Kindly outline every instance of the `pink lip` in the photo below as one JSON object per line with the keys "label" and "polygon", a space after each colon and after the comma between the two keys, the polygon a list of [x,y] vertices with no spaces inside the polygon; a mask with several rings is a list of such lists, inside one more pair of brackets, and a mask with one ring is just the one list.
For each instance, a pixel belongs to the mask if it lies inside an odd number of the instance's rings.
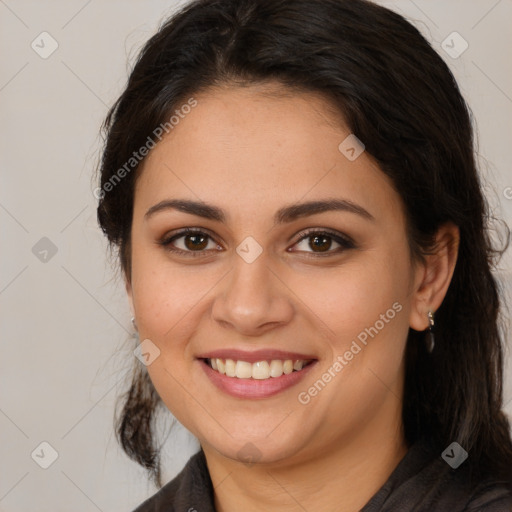
{"label": "pink lip", "polygon": [[315,356],[283,351],[272,349],[262,349],[249,352],[236,349],[221,349],[197,356],[198,359],[212,359],[216,358],[221,359],[231,359],[237,361],[243,361],[253,363],[260,361],[283,360],[316,360]]}
{"label": "pink lip", "polygon": [[[218,389],[231,396],[244,399],[262,399],[271,397],[293,386],[302,380],[316,363],[315,360],[300,371],[295,371],[289,374],[284,374],[279,377],[264,380],[250,379],[241,379],[234,377],[228,377],[212,369],[205,360],[200,360],[199,362],[208,377],[211,381]],[[254,361],[258,361],[267,360],[267,357],[254,357]],[[303,356],[296,357],[287,357],[283,359],[307,359]],[[216,351],[212,356],[221,359],[225,358],[217,355]],[[269,359],[282,359],[274,355]],[[251,362],[241,356],[239,360]],[[229,353],[233,356],[233,350]]]}

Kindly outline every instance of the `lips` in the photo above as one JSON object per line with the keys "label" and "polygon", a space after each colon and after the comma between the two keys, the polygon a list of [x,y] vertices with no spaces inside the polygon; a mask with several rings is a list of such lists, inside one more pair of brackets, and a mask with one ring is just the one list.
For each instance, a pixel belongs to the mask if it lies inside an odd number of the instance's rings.
{"label": "lips", "polygon": [[273,350],[261,350],[250,352],[233,349],[224,349],[203,354],[198,358],[204,371],[212,383],[223,392],[238,398],[251,399],[269,398],[293,386],[303,379],[317,361],[312,355],[285,351]]}

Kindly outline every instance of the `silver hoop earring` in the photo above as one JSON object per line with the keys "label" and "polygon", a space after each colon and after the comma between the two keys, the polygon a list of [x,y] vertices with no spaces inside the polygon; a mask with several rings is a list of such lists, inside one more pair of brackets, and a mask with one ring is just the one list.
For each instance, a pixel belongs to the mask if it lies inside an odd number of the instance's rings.
{"label": "silver hoop earring", "polygon": [[133,326],[136,332],[138,332],[138,327],[136,322],[135,317],[132,317],[131,320]]}
{"label": "silver hoop earring", "polygon": [[435,324],[434,315],[432,311],[429,311],[428,314],[429,322],[429,326],[428,331],[426,335],[426,347],[429,354],[433,352],[435,345],[435,335],[434,330]]}

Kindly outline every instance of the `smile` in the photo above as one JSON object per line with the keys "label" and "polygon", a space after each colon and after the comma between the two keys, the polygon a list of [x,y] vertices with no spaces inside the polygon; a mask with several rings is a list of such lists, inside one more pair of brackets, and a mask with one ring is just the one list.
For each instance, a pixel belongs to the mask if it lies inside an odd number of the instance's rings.
{"label": "smile", "polygon": [[299,372],[308,365],[314,360],[293,360],[289,359],[283,360],[276,359],[259,361],[252,363],[246,361],[240,360],[213,358],[209,358],[204,360],[213,370],[228,377],[243,379],[265,380],[279,377],[290,374],[293,372]]}

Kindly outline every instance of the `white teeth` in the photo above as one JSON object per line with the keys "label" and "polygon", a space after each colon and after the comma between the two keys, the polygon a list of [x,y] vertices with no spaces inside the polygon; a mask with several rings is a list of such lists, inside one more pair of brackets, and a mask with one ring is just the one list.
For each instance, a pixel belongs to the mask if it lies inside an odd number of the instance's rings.
{"label": "white teeth", "polygon": [[300,371],[303,367],[303,361],[299,360],[296,360],[293,365],[293,369],[297,371]]}
{"label": "white teeth", "polygon": [[272,360],[270,364],[270,369],[269,369],[271,378],[272,377],[280,377],[283,373],[283,365],[282,361],[278,360]]}
{"label": "white teeth", "polygon": [[242,378],[246,379],[252,377],[253,369],[252,370],[253,365],[250,363],[243,361],[237,361],[236,366],[236,377],[238,378]]}
{"label": "white teeth", "polygon": [[231,377],[235,377],[236,375],[236,364],[234,360],[228,359],[227,359],[225,363],[225,372],[226,376]]}
{"label": "white teeth", "polygon": [[257,362],[252,364],[252,378],[262,380],[270,378],[270,367],[267,361]]}
{"label": "white teeth", "polygon": [[241,379],[248,379],[265,380],[271,378],[275,378],[292,373],[294,371],[300,371],[311,361],[299,360],[281,360],[261,361],[255,363],[251,363],[244,361],[237,361],[230,359],[225,360],[216,358],[208,360],[212,369],[229,377],[235,377]]}

